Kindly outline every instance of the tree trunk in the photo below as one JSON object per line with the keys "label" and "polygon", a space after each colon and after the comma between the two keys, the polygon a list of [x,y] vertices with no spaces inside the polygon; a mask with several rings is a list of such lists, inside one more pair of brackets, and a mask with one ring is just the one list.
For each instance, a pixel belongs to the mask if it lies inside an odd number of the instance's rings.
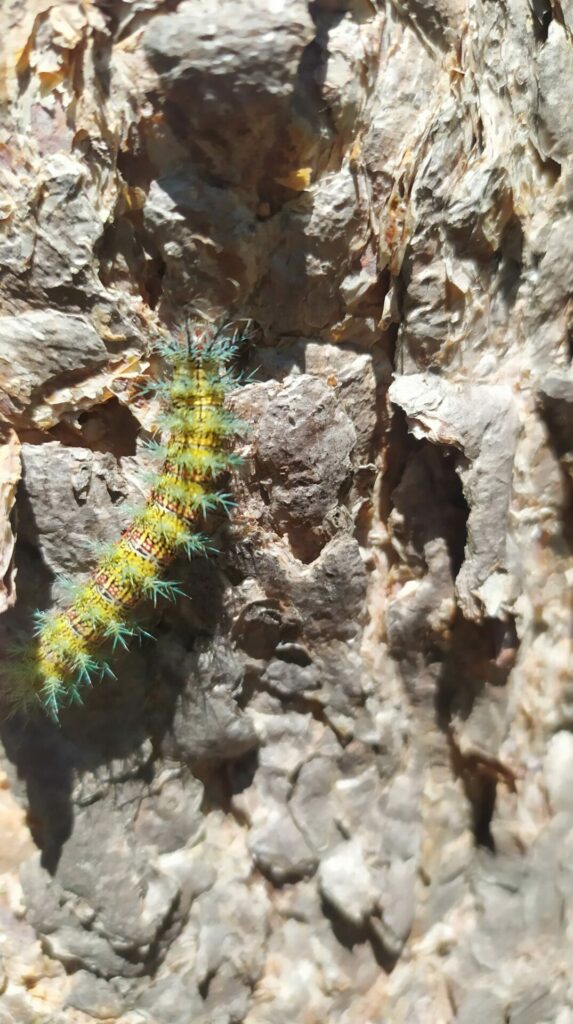
{"label": "tree trunk", "polygon": [[[144,439],[153,431],[158,408],[139,385],[159,372],[154,343],[193,317],[253,321],[239,363],[254,375],[230,399],[248,428],[236,446],[245,459],[230,483],[238,506],[230,519],[211,522],[219,555],[180,564],[175,572],[189,598],[141,615],[154,637],[112,659],[116,680],[104,680],[55,724],[40,715],[4,719],[2,822],[3,1020],[80,1024],[115,1018],[125,1024],[323,1024],[573,1023],[570,942],[573,887],[573,709],[571,631],[573,463],[572,287],[573,1],[564,0],[96,0],[92,3],[6,0],[0,15],[3,119],[0,131],[0,413],[4,423],[0,453],[0,626],[4,647],[31,636],[33,610],[67,605],[62,573],[81,580],[94,564],[91,540],[114,541],[131,518],[130,500],[146,496]],[[9,704],[18,660],[5,654],[3,703]]]}

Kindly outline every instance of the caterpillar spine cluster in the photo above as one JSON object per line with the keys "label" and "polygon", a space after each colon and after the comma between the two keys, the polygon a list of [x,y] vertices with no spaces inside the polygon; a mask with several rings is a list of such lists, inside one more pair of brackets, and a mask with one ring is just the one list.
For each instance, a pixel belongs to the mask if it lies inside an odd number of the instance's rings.
{"label": "caterpillar spine cluster", "polygon": [[118,645],[126,648],[131,639],[146,632],[133,621],[133,611],[144,599],[172,598],[181,592],[177,584],[164,578],[165,571],[181,552],[189,556],[205,553],[209,548],[208,538],[198,529],[206,514],[216,509],[228,510],[232,503],[229,495],[216,488],[220,476],[240,461],[229,448],[229,439],[238,432],[238,421],[224,409],[225,395],[239,380],[230,365],[243,336],[239,332],[197,324],[187,328],[186,344],[174,340],[161,344],[160,351],[170,368],[170,379],[149,385],[165,400],[164,422],[168,432],[161,468],[144,507],[137,513],[116,544],[104,553],[86,582],[78,587],[70,604],[60,612],[36,612],[36,645],[29,645],[14,668],[10,697],[15,709],[40,706],[56,721],[62,705],[81,700],[81,689],[98,677],[114,675],[106,659],[99,656],[99,650],[108,640],[114,650]]}

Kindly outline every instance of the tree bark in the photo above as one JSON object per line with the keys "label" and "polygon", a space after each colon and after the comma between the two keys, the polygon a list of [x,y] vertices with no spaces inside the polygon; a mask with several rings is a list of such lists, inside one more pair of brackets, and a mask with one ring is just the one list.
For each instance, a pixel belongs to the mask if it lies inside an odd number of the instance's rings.
{"label": "tree bark", "polygon": [[[79,580],[95,564],[91,540],[113,541],[130,520],[130,502],[145,494],[143,445],[158,411],[138,385],[158,372],[153,343],[192,316],[254,320],[241,365],[255,374],[231,399],[249,428],[238,446],[245,460],[231,483],[238,506],[229,523],[215,522],[218,557],[182,565],[177,573],[189,598],[145,618],[156,638],[114,659],[115,681],[104,681],[56,726],[41,718],[4,720],[2,903],[6,981],[1,1019],[87,1024],[95,1018],[131,1024],[296,1024],[573,1022],[570,968],[573,736],[571,621],[573,456],[572,289],[573,3],[569,0],[181,0],[101,0],[93,3],[9,0],[0,12],[2,124],[0,131],[0,416],[0,629],[3,646],[32,633],[31,611],[66,604],[62,573]],[[7,655],[3,669],[7,703],[13,670]]]}

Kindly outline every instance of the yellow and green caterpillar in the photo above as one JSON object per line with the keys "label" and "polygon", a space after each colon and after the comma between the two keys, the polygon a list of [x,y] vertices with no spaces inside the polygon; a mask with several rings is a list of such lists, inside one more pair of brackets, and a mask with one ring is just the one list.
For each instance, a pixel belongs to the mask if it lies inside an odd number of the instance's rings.
{"label": "yellow and green caterpillar", "polygon": [[170,369],[169,379],[150,384],[148,390],[158,392],[165,404],[164,420],[168,438],[165,446],[152,445],[164,458],[146,503],[112,548],[102,556],[86,582],[79,586],[70,605],[61,612],[36,612],[36,645],[28,645],[11,672],[10,701],[16,709],[40,706],[55,720],[61,707],[81,700],[81,689],[99,676],[113,674],[105,658],[100,657],[100,649],[109,640],[111,647],[126,646],[131,638],[145,632],[132,619],[133,610],[144,600],[172,597],[181,592],[177,584],[164,578],[165,571],[179,554],[200,554],[208,550],[208,538],[198,530],[206,514],[215,509],[227,510],[232,503],[229,496],[216,488],[220,476],[240,461],[229,449],[229,439],[237,432],[238,422],[224,407],[226,393],[240,378],[232,369],[232,360],[244,335],[228,326],[219,329],[200,323],[187,327],[185,342],[175,340],[162,344],[160,350]]}

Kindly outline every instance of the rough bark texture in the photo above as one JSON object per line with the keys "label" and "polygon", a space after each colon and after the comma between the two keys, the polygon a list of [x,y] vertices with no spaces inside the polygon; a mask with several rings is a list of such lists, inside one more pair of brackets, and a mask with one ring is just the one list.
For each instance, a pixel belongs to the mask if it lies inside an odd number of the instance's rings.
{"label": "rough bark texture", "polygon": [[6,425],[0,455],[0,623],[4,640],[30,628],[30,611],[63,600],[58,572],[80,576],[92,563],[89,539],[112,540],[129,519],[126,500],[142,491],[140,442],[155,413],[132,384],[148,367],[149,340],[189,309],[254,317],[260,327],[250,359],[258,374],[234,402],[251,426],[235,488],[239,510],[219,532],[220,557],[180,568],[191,599],[154,617],[158,640],[116,659],[117,683],[105,682],[57,728],[46,721],[4,722],[0,908],[4,1022],[163,1024],[384,1024],[572,1024],[573,706],[571,636],[573,466],[572,283],[573,3],[569,0],[104,0],[91,3],[6,0],[1,10],[0,247],[0,409]]}

